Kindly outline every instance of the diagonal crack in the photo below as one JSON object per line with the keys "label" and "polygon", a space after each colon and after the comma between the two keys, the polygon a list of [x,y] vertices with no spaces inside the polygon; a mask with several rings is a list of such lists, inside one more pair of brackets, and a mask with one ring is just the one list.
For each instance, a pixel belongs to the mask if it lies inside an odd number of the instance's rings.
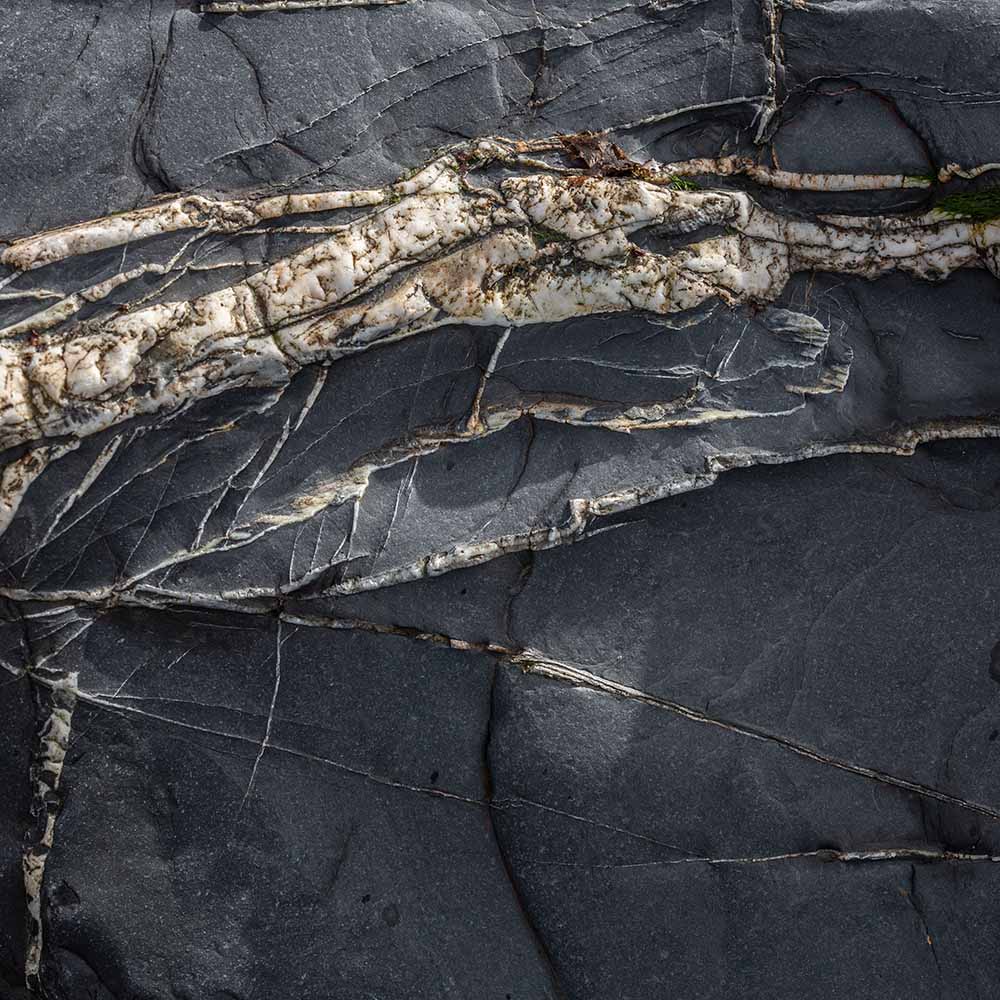
{"label": "diagonal crack", "polygon": [[953,795],[936,788],[877,769],[834,757],[794,739],[777,734],[755,725],[715,717],[679,702],[656,695],[607,678],[580,667],[547,659],[541,654],[528,650],[510,656],[511,663],[518,666],[526,673],[534,674],[671,712],[695,723],[716,727],[740,736],[767,743],[814,762],[930,799],[961,808],[1000,821],[1000,809]]}
{"label": "diagonal crack", "polygon": [[[743,737],[770,744],[802,758],[928,799],[944,803],[995,820],[1000,820],[1000,808],[951,794],[940,789],[875,768],[838,758],[797,740],[749,723],[716,717],[677,701],[612,680],[578,665],[558,661],[536,650],[489,641],[468,640],[429,630],[356,618],[301,614],[259,604],[245,604],[218,601],[204,605],[243,614],[272,613],[286,624],[341,630],[358,630],[378,635],[395,636],[448,647],[459,651],[483,653],[494,656],[525,673],[578,687],[584,687],[608,695],[670,712],[698,724],[712,726]],[[77,698],[116,711],[124,711],[124,707],[111,704],[81,691]],[[170,605],[138,601],[125,601],[118,598],[115,603],[165,608]],[[212,733],[210,729],[163,718],[167,722]],[[247,740],[259,746],[255,740],[228,733],[214,733],[223,736]],[[127,709],[136,714],[157,717],[137,709]],[[45,679],[32,674],[33,679],[45,684]],[[276,750],[287,749],[268,744]]]}

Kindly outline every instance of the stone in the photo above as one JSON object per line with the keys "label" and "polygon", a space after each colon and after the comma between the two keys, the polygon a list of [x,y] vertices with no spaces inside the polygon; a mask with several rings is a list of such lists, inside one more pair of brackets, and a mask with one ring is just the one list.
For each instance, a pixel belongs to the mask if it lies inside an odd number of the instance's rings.
{"label": "stone", "polygon": [[991,543],[1000,524],[1000,206],[993,56],[1000,28],[988,3],[815,0],[509,0],[7,1],[0,9],[0,84],[11,141],[0,148],[0,747],[0,997],[60,1000],[237,1000],[711,998],[982,997],[1000,977],[993,951],[1000,803],[997,792],[1000,579]]}

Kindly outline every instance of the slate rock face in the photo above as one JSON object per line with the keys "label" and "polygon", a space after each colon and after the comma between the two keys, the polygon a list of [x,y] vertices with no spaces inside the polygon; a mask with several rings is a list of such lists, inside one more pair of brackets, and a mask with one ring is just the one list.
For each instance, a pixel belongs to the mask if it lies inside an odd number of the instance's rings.
{"label": "slate rock face", "polygon": [[8,141],[0,145],[0,713],[0,995],[58,1000],[338,1000],[414,998],[978,998],[996,993],[1000,835],[1000,571],[1000,339],[1000,122],[993,64],[1000,31],[994,4],[839,0],[507,0],[7,1],[0,6],[0,91]]}

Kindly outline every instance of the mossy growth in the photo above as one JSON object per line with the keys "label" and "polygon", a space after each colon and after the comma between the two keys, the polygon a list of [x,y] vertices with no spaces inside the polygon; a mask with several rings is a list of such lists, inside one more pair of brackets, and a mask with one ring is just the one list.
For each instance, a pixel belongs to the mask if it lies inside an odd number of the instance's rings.
{"label": "mossy growth", "polygon": [[554,243],[561,243],[568,242],[569,238],[564,234],[539,224],[536,224],[531,227],[531,234],[536,246],[541,247]]}
{"label": "mossy growth", "polygon": [[976,222],[985,223],[1000,219],[1000,186],[982,190],[961,192],[948,195],[939,201],[935,207],[938,212],[948,216]]}
{"label": "mossy growth", "polygon": [[672,175],[667,185],[672,189],[689,191],[700,190],[700,185],[694,181],[688,178],[676,175]]}

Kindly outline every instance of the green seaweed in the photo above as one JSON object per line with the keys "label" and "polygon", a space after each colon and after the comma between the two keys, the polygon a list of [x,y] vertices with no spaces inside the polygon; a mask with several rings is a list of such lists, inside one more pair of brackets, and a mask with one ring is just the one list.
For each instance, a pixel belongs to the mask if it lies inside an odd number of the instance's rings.
{"label": "green seaweed", "polygon": [[700,190],[700,185],[696,182],[688,178],[676,175],[672,175],[667,185],[672,189],[689,191]]}
{"label": "green seaweed", "polygon": [[570,239],[564,234],[551,229],[542,225],[535,224],[531,229],[532,237],[537,247],[542,247],[548,244],[566,242]]}
{"label": "green seaweed", "polygon": [[945,196],[935,207],[937,211],[950,217],[985,223],[1000,218],[1000,186],[976,191],[959,192]]}

